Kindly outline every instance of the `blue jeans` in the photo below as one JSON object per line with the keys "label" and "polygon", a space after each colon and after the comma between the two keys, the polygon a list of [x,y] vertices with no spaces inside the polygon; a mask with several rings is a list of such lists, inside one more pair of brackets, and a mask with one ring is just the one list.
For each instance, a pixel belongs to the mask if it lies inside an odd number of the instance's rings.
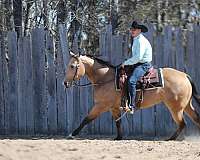
{"label": "blue jeans", "polygon": [[133,71],[129,78],[128,84],[128,88],[130,99],[130,104],[131,106],[135,106],[135,102],[136,88],[136,84],[139,79],[150,69],[152,65],[150,64],[152,63],[144,63],[140,65],[139,65],[133,69]]}

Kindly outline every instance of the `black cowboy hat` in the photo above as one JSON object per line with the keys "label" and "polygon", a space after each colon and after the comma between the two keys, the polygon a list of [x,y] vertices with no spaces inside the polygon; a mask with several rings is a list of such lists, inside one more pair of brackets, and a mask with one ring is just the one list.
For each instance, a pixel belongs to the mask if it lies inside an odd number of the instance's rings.
{"label": "black cowboy hat", "polygon": [[141,32],[146,33],[144,32],[148,32],[148,28],[144,25],[140,24],[136,21],[133,21],[131,26],[130,29],[141,29]]}

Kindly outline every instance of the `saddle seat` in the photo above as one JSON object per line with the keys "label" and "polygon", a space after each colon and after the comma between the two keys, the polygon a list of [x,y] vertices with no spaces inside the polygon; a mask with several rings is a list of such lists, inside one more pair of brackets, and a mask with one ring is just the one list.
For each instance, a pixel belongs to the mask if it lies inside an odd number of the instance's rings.
{"label": "saddle seat", "polygon": [[[136,90],[138,91],[136,95],[136,104],[138,107],[139,109],[140,104],[143,100],[143,92],[146,90],[154,89],[158,87],[164,87],[164,83],[163,78],[162,69],[160,68],[157,69],[153,67],[151,67],[137,82],[136,86]],[[115,82],[116,90],[121,92],[121,106],[124,108],[126,108],[130,101],[128,91],[128,80],[134,68],[130,66],[125,66],[125,68],[120,68],[116,70],[116,75]]]}
{"label": "saddle seat", "polygon": [[157,87],[163,87],[162,80],[161,69],[156,69],[152,67],[145,73],[145,75],[141,77],[139,81],[137,82],[136,89],[149,89]]}
{"label": "saddle seat", "polygon": [[[137,90],[142,89],[150,89],[158,87],[163,87],[164,85],[162,73],[162,69],[160,68],[156,69],[158,68],[151,67],[140,79],[137,83],[136,88]],[[116,90],[120,91],[126,86],[124,85],[128,85],[127,80],[128,82],[129,77],[133,70],[133,69],[129,67],[125,67],[124,69],[119,68],[116,72],[117,72],[116,77]]]}

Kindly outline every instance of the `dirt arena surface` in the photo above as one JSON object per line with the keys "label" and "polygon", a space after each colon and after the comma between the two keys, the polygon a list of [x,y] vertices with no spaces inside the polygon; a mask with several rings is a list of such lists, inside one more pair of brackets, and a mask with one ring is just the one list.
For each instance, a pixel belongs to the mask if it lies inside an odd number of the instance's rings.
{"label": "dirt arena surface", "polygon": [[181,141],[173,141],[151,140],[130,140],[130,139],[119,141],[113,141],[111,137],[103,138],[96,137],[90,138],[80,138],[73,140],[68,140],[63,137],[58,138],[16,138],[18,139],[10,138],[1,138],[0,143],[0,160],[200,160],[200,137],[193,138],[187,138]]}

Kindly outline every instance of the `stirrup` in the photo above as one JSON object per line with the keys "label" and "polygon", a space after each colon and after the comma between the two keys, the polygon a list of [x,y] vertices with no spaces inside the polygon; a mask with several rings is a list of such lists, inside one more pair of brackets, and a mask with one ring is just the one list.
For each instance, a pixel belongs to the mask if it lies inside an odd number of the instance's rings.
{"label": "stirrup", "polygon": [[134,114],[135,110],[136,110],[134,106],[129,106],[127,112],[131,114]]}
{"label": "stirrup", "polygon": [[120,111],[121,110],[130,114],[133,114],[135,112],[135,108],[133,108],[135,107],[131,108],[127,106],[125,107],[120,107]]}

